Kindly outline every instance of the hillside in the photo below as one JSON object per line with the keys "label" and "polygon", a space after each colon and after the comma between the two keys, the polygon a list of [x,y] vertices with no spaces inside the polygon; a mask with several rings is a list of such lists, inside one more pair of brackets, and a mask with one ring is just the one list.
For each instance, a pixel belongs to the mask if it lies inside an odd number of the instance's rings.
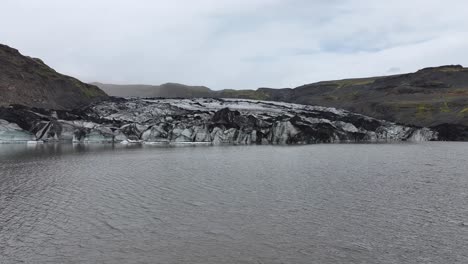
{"label": "hillside", "polygon": [[74,109],[102,99],[107,98],[106,94],[96,86],[83,83],[74,78],[60,74],[48,66],[40,59],[24,56],[17,50],[0,43],[0,106],[6,106],[12,104],[17,104],[34,107],[53,109]]}
{"label": "hillside", "polygon": [[442,66],[434,68],[425,68],[414,73],[382,77],[321,82],[301,86],[294,89],[260,89],[256,91],[259,96],[267,96],[269,100],[274,100],[298,103],[336,107],[382,119],[419,126],[435,126],[445,123],[453,124],[468,125],[468,69],[461,66]]}

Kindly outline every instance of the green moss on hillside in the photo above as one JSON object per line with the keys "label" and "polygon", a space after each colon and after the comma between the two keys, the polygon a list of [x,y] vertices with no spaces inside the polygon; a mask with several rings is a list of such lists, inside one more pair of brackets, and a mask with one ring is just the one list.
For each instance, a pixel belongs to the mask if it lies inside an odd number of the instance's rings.
{"label": "green moss on hillside", "polygon": [[362,85],[372,84],[378,78],[374,77],[369,77],[371,78],[365,78],[347,79],[331,81],[327,81],[318,83],[319,84],[329,84],[336,85],[336,89],[346,88],[346,87]]}
{"label": "green moss on hillside", "polygon": [[422,103],[417,106],[416,117],[420,119],[427,119],[432,118],[433,106],[429,104],[426,104]]}
{"label": "green moss on hillside", "polygon": [[103,92],[98,89],[92,86],[82,86],[81,89],[85,96],[91,99],[94,98],[101,96],[103,96]]}
{"label": "green moss on hillside", "polygon": [[440,112],[446,113],[450,113],[451,111],[451,110],[447,102],[445,101],[441,107],[440,108]]}

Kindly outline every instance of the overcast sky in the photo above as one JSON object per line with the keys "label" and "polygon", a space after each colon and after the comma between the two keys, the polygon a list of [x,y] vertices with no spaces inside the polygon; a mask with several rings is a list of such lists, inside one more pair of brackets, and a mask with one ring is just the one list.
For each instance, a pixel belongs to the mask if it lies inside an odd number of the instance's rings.
{"label": "overcast sky", "polygon": [[49,65],[59,71],[89,82],[161,84],[167,82],[176,82],[194,85],[205,85],[214,89],[244,89],[262,87],[291,87],[322,80],[392,74],[413,71],[424,67],[448,64],[468,64],[468,0],[277,0],[39,0],[2,0],[0,16],[0,42],[19,49],[23,54],[41,58]]}

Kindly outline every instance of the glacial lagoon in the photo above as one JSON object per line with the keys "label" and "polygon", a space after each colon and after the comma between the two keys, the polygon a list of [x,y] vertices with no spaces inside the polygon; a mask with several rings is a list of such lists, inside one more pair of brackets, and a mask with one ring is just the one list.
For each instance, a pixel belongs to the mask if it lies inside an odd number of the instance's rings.
{"label": "glacial lagoon", "polygon": [[468,263],[468,143],[428,142],[392,144],[325,144],[294,146],[204,146],[164,147],[159,146],[79,144],[0,145],[0,263],[326,263]]}

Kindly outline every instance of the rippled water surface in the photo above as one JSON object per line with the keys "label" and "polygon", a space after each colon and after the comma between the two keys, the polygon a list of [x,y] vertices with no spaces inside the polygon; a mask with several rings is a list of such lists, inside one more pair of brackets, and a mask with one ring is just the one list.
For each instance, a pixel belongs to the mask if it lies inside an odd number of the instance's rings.
{"label": "rippled water surface", "polygon": [[346,144],[295,146],[203,147],[116,147],[100,145],[0,145],[0,263],[468,263],[468,143],[426,143],[422,144]]}

